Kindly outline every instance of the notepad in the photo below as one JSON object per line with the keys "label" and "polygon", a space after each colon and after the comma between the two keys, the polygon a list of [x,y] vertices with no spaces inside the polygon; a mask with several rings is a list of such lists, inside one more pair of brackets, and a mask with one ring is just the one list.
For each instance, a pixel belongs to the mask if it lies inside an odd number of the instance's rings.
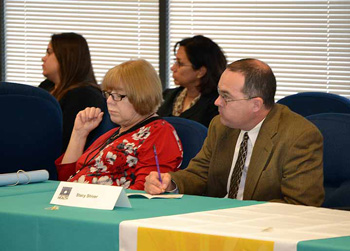
{"label": "notepad", "polygon": [[165,194],[153,195],[145,193],[127,193],[127,196],[130,197],[144,197],[150,199],[156,198],[167,199],[178,199],[183,197],[183,194]]}

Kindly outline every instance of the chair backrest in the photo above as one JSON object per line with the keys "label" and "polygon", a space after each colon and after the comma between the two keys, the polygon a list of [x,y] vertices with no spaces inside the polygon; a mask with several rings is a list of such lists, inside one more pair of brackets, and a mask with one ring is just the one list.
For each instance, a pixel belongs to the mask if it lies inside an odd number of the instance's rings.
{"label": "chair backrest", "polygon": [[183,118],[177,117],[164,117],[164,119],[172,125],[175,129],[182,143],[183,149],[183,161],[180,168],[183,169],[187,167],[189,162],[200,150],[207,135],[207,128],[203,125],[195,121]]}
{"label": "chair backrest", "polygon": [[110,130],[118,126],[118,125],[112,122],[109,114],[107,108],[104,111],[103,119],[102,120],[98,127],[91,132],[89,136],[85,145],[85,149],[86,149],[99,137]]}
{"label": "chair backrest", "polygon": [[41,169],[45,169],[49,171],[50,179],[57,179],[57,174],[54,162],[60,155],[62,142],[62,112],[59,104],[55,98],[45,90],[35,87],[27,85],[13,83],[1,82],[0,87],[0,113],[2,117],[0,125],[0,173],[5,173],[16,172],[20,170],[28,171]]}
{"label": "chair backrest", "polygon": [[[321,114],[317,114],[306,117],[318,127],[322,134],[324,139],[324,185],[326,193],[325,201],[323,205],[326,207],[350,207],[350,114],[332,113],[325,113]],[[344,194],[344,197],[339,195]],[[346,194],[343,192],[348,191]]]}
{"label": "chair backrest", "polygon": [[293,95],[287,96],[277,101],[277,103],[285,105],[289,107],[293,111],[305,117],[313,114],[324,113],[350,113],[350,100],[342,96],[336,94],[320,92],[304,92],[302,93],[298,93]]}

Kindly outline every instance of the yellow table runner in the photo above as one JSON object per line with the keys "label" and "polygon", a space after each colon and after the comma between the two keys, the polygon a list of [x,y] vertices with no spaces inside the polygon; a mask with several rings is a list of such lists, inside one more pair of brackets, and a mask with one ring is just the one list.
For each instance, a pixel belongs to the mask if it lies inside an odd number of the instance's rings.
{"label": "yellow table runner", "polygon": [[266,241],[233,237],[212,235],[165,230],[156,229],[141,227],[138,228],[137,249],[139,251],[163,251],[165,250],[170,251],[174,250],[181,251],[210,251],[214,250],[227,251],[237,250],[252,251],[273,251],[274,242],[270,241]]}

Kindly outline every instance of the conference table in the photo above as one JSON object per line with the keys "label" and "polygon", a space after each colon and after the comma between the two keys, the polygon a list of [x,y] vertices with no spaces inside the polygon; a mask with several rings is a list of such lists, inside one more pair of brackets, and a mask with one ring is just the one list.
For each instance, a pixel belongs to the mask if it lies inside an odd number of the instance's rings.
{"label": "conference table", "polygon": [[[112,250],[177,250],[240,250],[240,246],[248,238],[240,236],[237,232],[244,234],[246,229],[237,230],[234,225],[228,227],[224,225],[225,217],[234,215],[242,221],[245,217],[251,221],[256,223],[264,234],[279,232],[278,223],[273,220],[266,222],[276,222],[270,226],[263,225],[259,215],[267,211],[277,210],[274,206],[289,206],[277,203],[268,203],[253,201],[243,201],[221,198],[214,198],[185,195],[180,199],[149,199],[142,197],[129,197],[132,208],[123,208],[117,207],[112,210],[102,210],[61,206],[54,209],[50,202],[59,183],[55,180],[38,183],[6,187],[0,187],[0,250]],[[320,238],[297,242],[296,251],[333,250],[350,250],[350,212],[346,211],[297,206],[293,206],[287,210],[287,214],[307,210],[311,220],[313,214],[324,215],[324,225],[334,230],[328,238],[326,233]],[[256,250],[260,244],[260,250],[274,250],[273,241],[257,240],[253,242],[245,242],[247,246],[246,250]],[[188,244],[164,247],[164,242],[182,243],[186,239]],[[232,246],[221,249],[214,243],[223,243],[223,241]],[[279,212],[274,217],[278,215],[283,226],[283,213]],[[140,234],[139,230],[145,230],[146,235]],[[200,227],[203,220],[207,227]],[[149,244],[144,246],[145,240]],[[288,224],[283,227],[288,229]]]}

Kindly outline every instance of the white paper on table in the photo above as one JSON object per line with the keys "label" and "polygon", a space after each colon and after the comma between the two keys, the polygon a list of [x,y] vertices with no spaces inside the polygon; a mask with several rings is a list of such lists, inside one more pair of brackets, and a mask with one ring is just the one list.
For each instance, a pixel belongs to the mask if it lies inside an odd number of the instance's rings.
{"label": "white paper on table", "polygon": [[134,197],[141,196],[150,199],[156,198],[169,199],[178,199],[183,197],[183,194],[165,194],[153,195],[146,193],[127,193],[127,196],[130,197]]}

